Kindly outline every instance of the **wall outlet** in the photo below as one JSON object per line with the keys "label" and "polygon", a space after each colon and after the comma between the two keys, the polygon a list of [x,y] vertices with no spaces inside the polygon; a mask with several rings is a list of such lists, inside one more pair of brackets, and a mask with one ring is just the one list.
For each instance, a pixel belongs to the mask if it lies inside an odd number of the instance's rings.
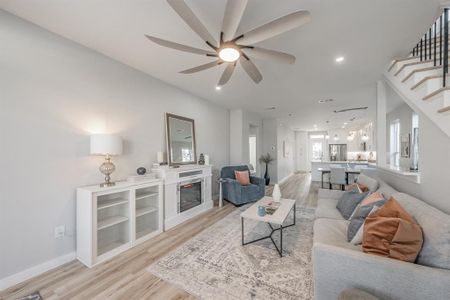
{"label": "wall outlet", "polygon": [[57,238],[61,238],[65,236],[65,225],[60,225],[62,226],[55,227],[54,232],[54,236],[57,240]]}

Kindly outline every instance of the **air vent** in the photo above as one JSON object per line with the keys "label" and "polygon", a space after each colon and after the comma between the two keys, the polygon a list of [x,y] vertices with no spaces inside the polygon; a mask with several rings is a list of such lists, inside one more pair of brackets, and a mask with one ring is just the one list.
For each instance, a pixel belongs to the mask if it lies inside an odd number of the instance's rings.
{"label": "air vent", "polygon": [[369,107],[359,107],[355,108],[351,108],[338,110],[334,110],[334,113],[341,113],[350,111],[361,110],[365,110]]}
{"label": "air vent", "polygon": [[265,110],[274,110],[277,108],[274,106],[270,107],[266,107]]}
{"label": "air vent", "polygon": [[330,98],[328,99],[323,99],[318,101],[318,103],[322,103],[321,104],[330,102],[334,101],[334,100]]}

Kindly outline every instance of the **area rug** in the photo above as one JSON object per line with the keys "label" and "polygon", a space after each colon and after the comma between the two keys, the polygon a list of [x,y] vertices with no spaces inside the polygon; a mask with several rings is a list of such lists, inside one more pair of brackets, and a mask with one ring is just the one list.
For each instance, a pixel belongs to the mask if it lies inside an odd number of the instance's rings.
{"label": "area rug", "polygon": [[[168,255],[164,257],[149,267],[148,271],[155,275],[201,299],[313,299],[311,254],[314,213],[314,208],[302,207],[297,207],[296,215],[297,219],[296,226],[286,228],[283,232],[283,243],[284,257],[280,258],[272,243],[269,239],[241,247],[241,226],[240,213],[247,207],[243,207],[234,211],[224,218],[196,236]],[[270,233],[268,224],[245,220],[245,240],[252,240]],[[279,232],[273,234],[275,243],[279,243]],[[292,221],[291,215],[285,224]]]}

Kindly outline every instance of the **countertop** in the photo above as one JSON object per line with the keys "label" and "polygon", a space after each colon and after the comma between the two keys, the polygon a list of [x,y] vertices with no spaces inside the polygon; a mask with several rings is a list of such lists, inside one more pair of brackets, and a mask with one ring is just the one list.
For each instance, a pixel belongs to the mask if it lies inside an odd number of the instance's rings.
{"label": "countertop", "polygon": [[326,161],[312,160],[311,163],[315,163],[332,164],[343,164],[347,163],[352,164],[367,164],[370,162],[366,161],[333,161]]}

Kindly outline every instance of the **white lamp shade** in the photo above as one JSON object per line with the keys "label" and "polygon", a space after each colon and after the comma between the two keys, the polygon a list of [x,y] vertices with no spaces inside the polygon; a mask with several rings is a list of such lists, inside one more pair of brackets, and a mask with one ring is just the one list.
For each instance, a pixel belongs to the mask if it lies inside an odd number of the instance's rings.
{"label": "white lamp shade", "polygon": [[95,135],[91,135],[90,140],[90,153],[93,155],[118,155],[122,154],[122,140],[120,136],[111,135],[105,134],[97,134]]}

